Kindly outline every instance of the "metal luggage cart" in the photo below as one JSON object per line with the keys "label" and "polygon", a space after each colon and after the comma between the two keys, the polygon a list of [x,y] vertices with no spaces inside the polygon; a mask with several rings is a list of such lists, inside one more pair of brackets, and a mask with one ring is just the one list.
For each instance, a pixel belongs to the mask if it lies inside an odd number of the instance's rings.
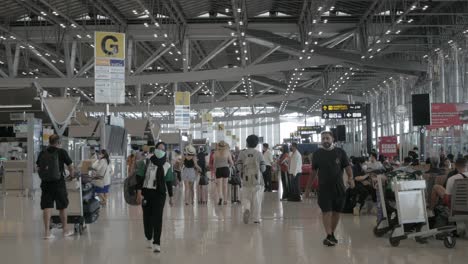
{"label": "metal luggage cart", "polygon": [[392,229],[386,206],[385,197],[384,180],[385,176],[380,174],[381,175],[377,175],[377,184],[376,188],[377,194],[377,207],[378,211],[377,216],[377,224],[374,228],[373,231],[375,236],[380,237],[384,235]]}
{"label": "metal luggage cart", "polygon": [[[456,238],[452,235],[456,228],[455,226],[447,226],[433,229],[429,229],[428,218],[426,208],[426,195],[425,197],[426,184],[426,180],[413,180],[411,181],[396,181],[392,186],[394,193],[395,191],[396,206],[399,224],[393,228],[389,241],[392,246],[395,247],[399,246],[401,240],[412,238],[418,241],[425,241],[428,237],[438,236],[444,239],[444,245],[448,248],[453,248],[456,244]],[[404,228],[404,224],[419,224],[422,226],[417,232],[405,233]]]}
{"label": "metal luggage cart", "polygon": [[449,222],[456,223],[457,233],[460,237],[466,236],[466,230],[468,223],[468,178],[464,179],[459,179],[455,181],[454,186],[454,191],[451,198],[451,210],[449,218]]}
{"label": "metal luggage cart", "polygon": [[[80,234],[81,236],[83,232],[86,228],[86,225],[84,215],[82,197],[82,186],[81,177],[79,177],[74,179],[70,178],[66,178],[67,184],[67,188],[69,203],[67,210],[67,220],[68,224],[73,224],[74,228],[75,234]],[[51,215],[51,229],[55,227],[61,227],[61,221],[59,215]],[[78,183],[72,181],[77,179]]]}

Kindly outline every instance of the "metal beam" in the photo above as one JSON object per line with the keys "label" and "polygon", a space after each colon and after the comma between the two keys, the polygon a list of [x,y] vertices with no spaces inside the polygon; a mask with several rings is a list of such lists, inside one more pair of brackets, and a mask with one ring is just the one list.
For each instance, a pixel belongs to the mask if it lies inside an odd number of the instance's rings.
{"label": "metal beam", "polygon": [[227,48],[230,45],[236,41],[236,39],[228,39],[224,41],[219,45],[195,66],[194,66],[192,70],[195,71],[200,69],[206,64],[210,61],[221,52]]}
{"label": "metal beam", "polygon": [[[238,107],[247,106],[266,103],[276,102],[280,101],[285,97],[282,95],[276,95],[274,96],[268,96],[251,99],[246,100],[245,98],[236,100],[218,102],[210,103],[205,103],[195,104],[191,105],[191,109],[196,110],[203,110],[216,108],[229,107]],[[122,105],[120,106],[114,106],[110,107],[110,112],[143,112],[150,111],[148,112],[165,111],[174,111],[174,105],[164,105],[146,106],[142,105],[138,106],[132,106]],[[82,109],[87,112],[105,112],[105,105],[97,105],[95,106],[84,106]],[[302,98],[298,95],[291,95],[288,100],[296,100]]]}
{"label": "metal beam", "polygon": [[225,98],[233,91],[237,89],[242,85],[242,81],[237,82],[234,86],[233,86],[225,93],[219,98],[215,100],[217,101],[221,101]]}
{"label": "metal beam", "polygon": [[191,92],[191,96],[195,95],[198,91],[202,89],[205,85],[203,82],[202,84],[200,84]]}
{"label": "metal beam", "polygon": [[4,78],[9,78],[9,75],[5,73],[1,68],[0,71],[0,75]]}
{"label": "metal beam", "polygon": [[257,64],[261,62],[276,51],[282,46],[279,45],[271,48],[267,51],[261,55],[254,61],[250,64],[253,65]]}
{"label": "metal beam", "polygon": [[20,49],[20,44],[16,44],[15,52],[13,60],[13,64],[12,75],[13,78],[17,76],[19,64],[20,57],[20,53],[21,47]]}
{"label": "metal beam", "polygon": [[75,78],[78,77],[82,76],[84,73],[90,70],[94,67],[94,62],[95,60],[93,56],[92,58],[87,61],[87,62],[79,71],[75,76]]}
{"label": "metal beam", "polygon": [[[254,65],[250,65],[244,68],[225,68],[183,73],[162,73],[132,76],[126,76],[126,85],[130,85],[156,83],[191,82],[210,80],[225,80],[240,79],[244,76],[253,75],[259,75],[272,73],[291,70],[297,68],[303,68],[328,64],[332,64],[336,61],[317,56],[316,59],[303,61],[297,60],[288,60],[277,62]],[[45,87],[51,88],[62,87],[94,87],[94,78],[68,78],[40,78],[38,81]],[[17,78],[10,80],[3,80],[0,84],[0,88],[5,87],[11,88],[18,87],[30,87],[32,82],[30,78]]]}
{"label": "metal beam", "polygon": [[150,65],[161,57],[171,49],[171,46],[167,46],[169,47],[160,47],[158,50],[154,52],[152,56],[147,59],[143,64],[138,67],[132,75],[136,75],[140,73],[144,70]]}
{"label": "metal beam", "polygon": [[[42,62],[53,71],[60,77],[65,78],[67,78],[67,76],[63,73],[53,64],[42,55],[40,54],[36,51],[32,51],[33,54]],[[57,87],[66,87],[66,85],[61,85]],[[46,85],[45,87],[47,87]]]}

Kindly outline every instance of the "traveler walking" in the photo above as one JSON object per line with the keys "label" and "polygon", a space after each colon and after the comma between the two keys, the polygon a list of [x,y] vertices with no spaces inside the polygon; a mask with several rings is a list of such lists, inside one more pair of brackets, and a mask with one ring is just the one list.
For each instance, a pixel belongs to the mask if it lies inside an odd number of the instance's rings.
{"label": "traveler walking", "polygon": [[185,147],[185,151],[183,159],[183,166],[181,174],[182,180],[184,181],[185,205],[194,204],[194,184],[197,178],[197,172],[200,172],[201,170],[197,163],[196,150],[192,145],[188,145]]}
{"label": "traveler walking", "polygon": [[156,146],[154,153],[146,163],[145,169],[142,177],[138,173],[137,196],[137,203],[142,205],[143,213],[143,219],[144,231],[148,244],[148,248],[151,248],[156,253],[161,251],[160,242],[162,227],[163,214],[166,198],[166,193],[169,193],[169,205],[172,206],[173,202],[172,198],[173,194],[172,183],[173,177],[173,173],[171,165],[167,160],[166,153],[166,147],[164,142],[159,142]]}
{"label": "traveler walking", "polygon": [[349,182],[351,188],[354,188],[353,172],[348,159],[346,152],[342,149],[334,146],[333,141],[333,134],[328,131],[321,133],[321,148],[314,152],[313,158],[312,179],[318,175],[319,188],[318,191],[318,203],[322,213],[323,223],[327,236],[322,243],[327,246],[335,246],[338,242],[335,236],[335,231],[340,219],[340,212],[342,211],[345,201],[345,186],[343,180],[343,171],[346,170]]}
{"label": "traveler walking", "polygon": [[262,175],[266,168],[263,158],[263,156],[256,148],[259,142],[259,138],[255,135],[251,135],[247,137],[247,145],[248,149],[241,151],[236,165],[241,174],[243,182],[242,183],[242,197],[244,201],[242,203],[244,207],[243,220],[245,224],[248,224],[252,214],[252,216],[254,223],[260,223],[264,187],[264,183]]}
{"label": "traveler walking", "polygon": [[219,197],[218,205],[227,204],[227,189],[228,179],[231,173],[230,167],[234,165],[233,158],[232,160],[232,155],[229,149],[229,145],[224,141],[220,141],[217,145],[217,150],[214,155],[214,167],[216,171],[216,175],[218,190],[218,199]]}

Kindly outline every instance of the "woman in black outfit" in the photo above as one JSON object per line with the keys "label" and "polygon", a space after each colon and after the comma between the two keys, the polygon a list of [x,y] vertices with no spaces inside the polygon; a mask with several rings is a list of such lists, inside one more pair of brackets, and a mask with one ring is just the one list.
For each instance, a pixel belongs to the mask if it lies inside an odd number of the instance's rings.
{"label": "woman in black outfit", "polygon": [[146,163],[144,177],[138,177],[137,194],[137,202],[142,205],[143,213],[144,232],[150,248],[155,252],[160,252],[160,240],[162,228],[163,212],[166,199],[166,190],[169,194],[170,199],[169,201],[170,207],[173,204],[172,199],[173,194],[172,189],[172,182],[166,180],[166,178],[172,178],[172,166],[167,162],[166,149],[164,142],[159,142],[156,146],[154,153],[150,153],[150,157]]}
{"label": "woman in black outfit", "polygon": [[353,175],[355,182],[355,187],[353,191],[354,195],[354,198],[357,203],[353,210],[353,215],[360,215],[360,212],[366,200],[369,195],[371,196],[373,201],[376,202],[376,192],[372,185],[372,181],[368,174],[366,174],[365,160],[362,156],[357,158],[354,158],[353,163]]}

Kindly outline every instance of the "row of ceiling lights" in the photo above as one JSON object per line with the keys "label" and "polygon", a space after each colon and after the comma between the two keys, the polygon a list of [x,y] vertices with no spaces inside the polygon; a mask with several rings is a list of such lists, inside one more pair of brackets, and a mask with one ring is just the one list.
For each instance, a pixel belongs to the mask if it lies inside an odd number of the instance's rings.
{"label": "row of ceiling lights", "polygon": [[[391,43],[391,34],[398,35],[401,33],[401,29],[393,29],[394,25],[392,24],[390,29],[386,30],[385,33],[378,37],[375,41],[369,48],[366,55],[361,56],[361,59],[372,59],[380,52],[381,52],[386,43]],[[417,10],[419,9],[425,12],[429,7],[428,5],[420,6],[419,1],[415,1],[409,8],[408,12],[401,12],[402,15],[396,20],[396,26],[405,23],[410,24],[414,22],[414,19],[412,18],[405,20],[405,17],[408,13]],[[407,14],[403,15],[405,13]]]}
{"label": "row of ceiling lights", "polygon": [[323,99],[320,99],[316,101],[307,111],[307,113],[309,113],[315,110],[320,110],[321,104],[323,103]]}
{"label": "row of ceiling lights", "polygon": [[[213,97],[214,97],[214,93],[207,87],[207,83],[203,82],[201,82],[202,87],[202,91],[205,95],[209,95]],[[196,83],[197,87],[199,84],[197,81]]]}
{"label": "row of ceiling lights", "polygon": [[[372,94],[378,95],[378,93],[382,90],[382,86],[380,84],[376,86],[378,87],[376,89],[375,87],[368,91],[363,93],[363,96],[369,95],[367,96],[372,96]],[[386,85],[388,80],[388,82],[393,81],[393,77],[391,75],[389,78],[382,81],[382,85]]]}
{"label": "row of ceiling lights", "polygon": [[248,77],[242,77],[242,82],[244,90],[245,91],[249,90],[248,91],[247,93],[248,97],[253,97],[253,89],[251,80],[250,76],[246,76]]}
{"label": "row of ceiling lights", "polygon": [[350,68],[349,71],[344,72],[344,73],[341,77],[337,79],[333,85],[324,93],[324,96],[331,95],[337,91],[341,86],[345,85],[346,82],[351,79],[351,77],[355,75],[355,71],[354,73],[353,70],[358,71],[359,69]]}
{"label": "row of ceiling lights", "polygon": [[[447,43],[451,48],[459,46],[457,42],[451,39]],[[440,47],[435,49],[434,49],[432,54],[438,54],[444,50],[441,50],[445,47]],[[463,42],[465,37],[467,34],[468,36],[468,29],[467,29],[462,32],[464,35],[462,39]],[[429,59],[430,54],[425,54],[423,57],[423,59]],[[449,58],[449,55],[447,54],[446,53],[445,58]],[[458,50],[464,50],[460,47],[458,47]]]}

